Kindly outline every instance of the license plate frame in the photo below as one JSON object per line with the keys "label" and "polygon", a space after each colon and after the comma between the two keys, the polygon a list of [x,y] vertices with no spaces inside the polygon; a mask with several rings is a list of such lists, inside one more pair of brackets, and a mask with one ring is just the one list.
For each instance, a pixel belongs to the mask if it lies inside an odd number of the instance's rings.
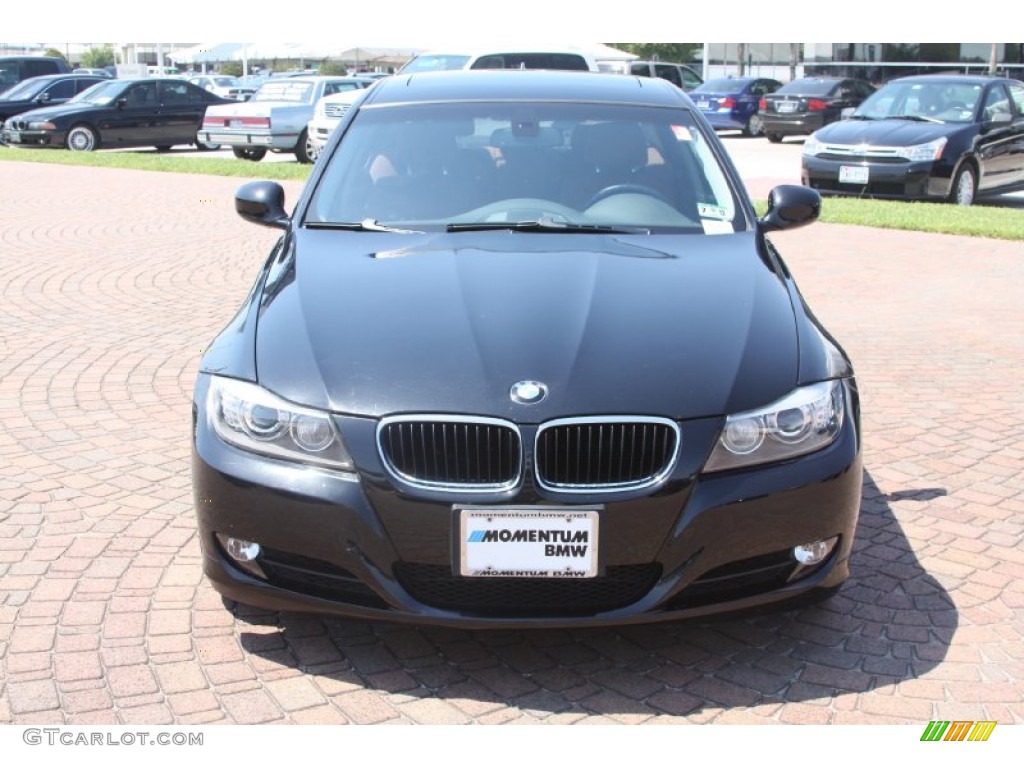
{"label": "license plate frame", "polygon": [[839,170],[839,182],[845,184],[865,185],[869,183],[870,175],[870,170],[868,166],[852,166],[842,165]]}
{"label": "license plate frame", "polygon": [[798,108],[798,102],[794,101],[783,101],[778,103],[777,108],[778,112],[785,114],[795,113]]}
{"label": "license plate frame", "polygon": [[459,538],[456,572],[459,576],[470,578],[561,579],[589,579],[599,576],[600,510],[599,506],[583,507],[485,507],[461,506],[455,508],[456,528]]}

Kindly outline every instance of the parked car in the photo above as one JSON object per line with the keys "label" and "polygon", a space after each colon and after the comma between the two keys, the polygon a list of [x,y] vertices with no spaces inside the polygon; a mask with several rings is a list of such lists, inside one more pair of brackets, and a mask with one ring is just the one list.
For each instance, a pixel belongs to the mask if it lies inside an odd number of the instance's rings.
{"label": "parked car", "polygon": [[24,80],[31,78],[45,75],[70,73],[70,67],[62,57],[54,57],[27,55],[13,56],[0,56],[0,94]]}
{"label": "parked car", "polygon": [[365,93],[367,89],[352,89],[324,97],[317,102],[314,112],[314,116],[307,126],[307,132],[309,143],[308,153],[311,160],[315,161],[326,144],[331,134],[341,121],[347,111],[358,98]]}
{"label": "parked car", "polygon": [[344,77],[317,76],[272,78],[262,85],[247,102],[208,108],[199,135],[206,143],[231,146],[236,157],[254,161],[262,160],[268,150],[276,152],[294,152],[299,163],[311,163],[315,156],[306,127],[313,115],[315,104],[323,97],[353,89],[367,88],[375,82],[371,79]]}
{"label": "parked car", "polygon": [[842,118],[844,111],[851,112],[876,90],[869,82],[855,79],[827,77],[804,77],[791,81],[780,88],[773,94],[763,97],[760,103],[760,113],[766,136],[773,143],[781,142],[786,135],[809,135],[816,130]]}
{"label": "parked car", "polygon": [[111,72],[104,68],[76,68],[71,72],[74,74],[90,75],[108,79],[112,78],[114,76]]}
{"label": "parked car", "polygon": [[209,105],[228,103],[223,99],[179,79],[146,78],[133,80],[107,80],[93,86],[64,104],[25,112],[5,122],[2,137],[7,144],[23,146],[66,148],[73,151],[92,151],[96,149],[151,146],[164,151],[177,144],[198,144],[197,133],[204,112]]}
{"label": "parked car", "polygon": [[528,69],[582,71],[598,71],[597,63],[590,54],[581,49],[572,48],[516,46],[503,48],[498,47],[434,50],[418,54],[398,70],[398,74],[406,74],[464,69]]}
{"label": "parked car", "polygon": [[223,75],[195,75],[187,77],[187,81],[223,98],[235,101],[247,101],[255,92],[258,87],[242,85],[237,78]]}
{"label": "parked car", "polygon": [[472,627],[597,625],[677,619],[830,594],[847,576],[862,487],[858,392],[848,358],[815,318],[766,234],[814,222],[821,206],[817,192],[801,186],[777,186],[759,220],[724,147],[681,90],[667,82],[569,72],[440,72],[381,80],[343,116],[290,216],[279,183],[255,180],[239,188],[234,205],[242,217],[283,233],[242,307],[204,354],[194,389],[192,482],[205,572],[217,591],[241,603],[277,609]]}
{"label": "parked car", "polygon": [[856,110],[850,120],[830,125],[814,133],[803,145],[802,183],[829,193],[917,199],[946,200],[968,206],[979,196],[1024,189],[1024,83],[1018,80],[981,76],[929,75],[897,79],[886,84]]}
{"label": "parked car", "polygon": [[687,65],[678,63],[658,61],[598,61],[598,66],[600,71],[618,74],[628,74],[646,77],[658,77],[669,81],[685,91],[690,92],[703,82],[702,77],[695,71]]}
{"label": "parked car", "polygon": [[767,78],[743,77],[715,78],[703,83],[690,92],[691,97],[711,125],[717,129],[738,129],[748,136],[761,136],[764,131],[759,109],[762,97],[775,92],[783,85],[779,81]]}
{"label": "parked car", "polygon": [[67,101],[93,85],[106,81],[105,77],[71,74],[41,76],[27,79],[0,95],[0,123],[20,113],[46,106],[56,106]]}

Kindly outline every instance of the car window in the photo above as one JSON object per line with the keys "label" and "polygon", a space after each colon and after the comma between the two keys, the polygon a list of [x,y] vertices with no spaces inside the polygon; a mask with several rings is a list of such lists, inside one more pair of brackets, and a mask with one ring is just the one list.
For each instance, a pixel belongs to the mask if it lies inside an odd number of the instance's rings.
{"label": "car window", "polygon": [[971,122],[981,97],[982,86],[978,84],[938,80],[940,81],[913,81],[905,82],[895,81],[885,85],[865,100],[855,112],[856,116],[874,119],[917,117],[939,122]]}
{"label": "car window", "polygon": [[798,79],[786,84],[775,92],[781,95],[784,94],[794,94],[815,96],[828,95],[838,85],[837,81],[831,80],[807,79]]}
{"label": "car window", "polygon": [[421,55],[414,58],[402,67],[401,72],[406,73],[453,70],[462,69],[470,59],[470,55],[451,55],[437,54],[435,55]]}
{"label": "car window", "polygon": [[287,79],[282,79],[264,83],[249,101],[256,102],[265,102],[276,101],[298,103],[309,103],[314,89],[314,84],[307,81],[295,81]]}
{"label": "car window", "polygon": [[630,65],[630,74],[635,75],[643,76],[645,77],[650,76],[650,66],[646,63],[635,63]]}
{"label": "car window", "polygon": [[30,100],[43,91],[44,88],[48,85],[49,81],[45,79],[30,79],[21,82],[5,92],[0,96],[0,100],[5,101],[15,101]]}
{"label": "car window", "polygon": [[78,95],[95,85],[104,82],[107,78],[80,78],[75,80],[75,88]]}
{"label": "car window", "polygon": [[700,85],[702,81],[698,75],[686,67],[680,67],[679,69],[685,89],[692,89]]}
{"label": "car window", "polygon": [[680,74],[679,69],[674,65],[654,64],[655,76],[669,81],[681,88],[684,86]]}
{"label": "car window", "polygon": [[170,105],[183,105],[189,103],[190,84],[183,82],[178,82],[174,83],[161,83],[161,100],[163,104]]}
{"label": "car window", "polygon": [[39,61],[30,60],[25,62],[25,72],[28,77],[32,77],[51,74],[57,74],[59,71],[56,64],[52,61],[45,60]]}
{"label": "car window", "polygon": [[706,81],[693,90],[694,92],[701,93],[732,93],[740,90],[747,81],[739,79],[727,78],[719,78]]}
{"label": "car window", "polygon": [[127,101],[127,106],[137,108],[147,108],[156,106],[158,102],[157,95],[157,85],[154,81],[153,83],[141,83],[133,86],[126,91],[124,95]]}
{"label": "car window", "polygon": [[54,83],[45,91],[49,96],[51,100],[60,99],[69,99],[75,95],[75,80],[61,80]]}
{"label": "car window", "polygon": [[982,120],[989,121],[997,119],[999,115],[1012,116],[1008,92],[1001,83],[997,83],[990,88],[985,98]]}
{"label": "car window", "polygon": [[1016,111],[1018,116],[1024,115],[1024,85],[1018,85],[1020,84],[1008,84],[1008,91],[1016,107]]}
{"label": "car window", "polygon": [[586,61],[581,55],[562,53],[520,53],[512,52],[481,56],[471,65],[471,69],[543,69],[585,71],[589,69]]}
{"label": "car window", "polygon": [[359,83],[349,82],[330,82],[325,85],[323,93],[324,96],[340,93],[351,90],[359,89],[360,87]]}
{"label": "car window", "polygon": [[574,104],[461,103],[457,104],[405,105],[363,109],[355,116],[316,188],[307,216],[307,222],[361,222],[367,219],[390,225],[416,227],[546,220],[585,226],[622,226],[724,234],[746,226],[734,193],[709,141],[686,110]]}

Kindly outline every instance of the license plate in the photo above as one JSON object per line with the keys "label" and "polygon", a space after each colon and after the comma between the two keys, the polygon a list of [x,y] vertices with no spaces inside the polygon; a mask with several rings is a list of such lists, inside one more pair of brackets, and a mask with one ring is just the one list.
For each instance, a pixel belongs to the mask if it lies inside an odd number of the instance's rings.
{"label": "license plate", "polygon": [[785,101],[778,103],[778,112],[783,113],[793,113],[797,111],[798,103],[794,101]]}
{"label": "license plate", "polygon": [[210,143],[222,143],[227,142],[237,137],[230,135],[209,133],[204,140]]}
{"label": "license plate", "polygon": [[839,172],[839,182],[853,184],[867,184],[869,180],[869,168],[866,166],[841,166]]}
{"label": "license plate", "polygon": [[594,578],[598,572],[598,546],[599,516],[597,510],[550,508],[510,509],[477,507],[458,509],[460,543],[459,574],[468,577],[543,578]]}
{"label": "license plate", "polygon": [[697,102],[698,109],[706,110],[710,109],[710,102],[706,100],[702,100]]}

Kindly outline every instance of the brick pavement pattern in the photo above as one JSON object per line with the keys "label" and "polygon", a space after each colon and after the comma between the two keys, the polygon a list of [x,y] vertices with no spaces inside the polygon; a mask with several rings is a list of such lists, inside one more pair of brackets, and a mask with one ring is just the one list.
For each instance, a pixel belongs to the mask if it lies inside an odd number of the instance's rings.
{"label": "brick pavement pattern", "polygon": [[1020,244],[819,224],[775,238],[811,304],[854,357],[863,393],[865,445],[864,501],[850,580],[838,596],[818,608],[711,622],[586,631],[472,632],[376,624],[226,608],[201,575],[189,479],[190,394],[200,351],[238,308],[276,235],[243,222],[232,211],[237,179],[3,162],[0,208],[0,724],[359,723],[923,723],[935,718],[1024,722],[1024,394],[1023,255]]}

